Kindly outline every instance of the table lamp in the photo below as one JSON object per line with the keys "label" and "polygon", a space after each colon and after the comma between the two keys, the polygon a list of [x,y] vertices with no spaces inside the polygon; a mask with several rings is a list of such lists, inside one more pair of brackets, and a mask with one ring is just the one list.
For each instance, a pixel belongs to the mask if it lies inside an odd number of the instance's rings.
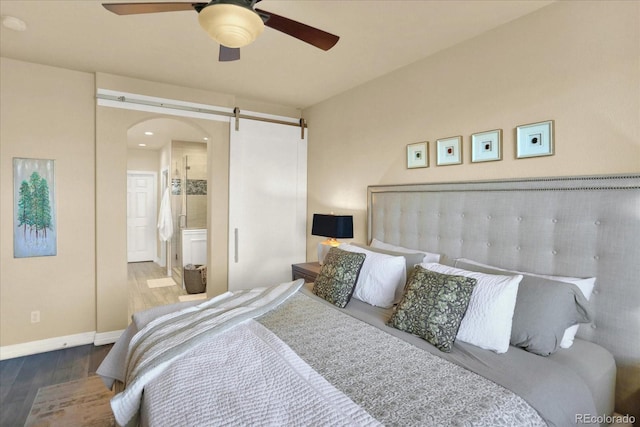
{"label": "table lamp", "polygon": [[340,243],[335,239],[340,238],[353,238],[353,217],[350,215],[337,215],[313,214],[312,235],[325,237],[329,238],[318,245],[318,262],[322,265],[325,257],[331,247],[337,247]]}

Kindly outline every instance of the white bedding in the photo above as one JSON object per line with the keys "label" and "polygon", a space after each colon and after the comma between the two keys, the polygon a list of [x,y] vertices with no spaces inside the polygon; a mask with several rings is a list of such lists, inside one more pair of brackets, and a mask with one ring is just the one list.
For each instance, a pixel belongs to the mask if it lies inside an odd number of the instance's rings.
{"label": "white bedding", "polygon": [[125,361],[122,367],[125,373],[124,378],[125,390],[111,398],[111,405],[115,418],[119,425],[128,425],[136,420],[145,387],[185,354],[246,320],[260,315],[276,307],[296,292],[304,284],[303,279],[266,288],[257,288],[224,295],[201,304],[170,313],[152,320],[137,332],[128,343]]}
{"label": "white bedding", "polygon": [[181,362],[168,368],[161,377],[148,387],[148,393],[154,397],[155,404],[147,405],[144,423],[150,425],[218,426],[223,425],[271,425],[376,426],[381,424],[317,373],[272,332],[253,320],[249,320],[219,335],[184,355]]}

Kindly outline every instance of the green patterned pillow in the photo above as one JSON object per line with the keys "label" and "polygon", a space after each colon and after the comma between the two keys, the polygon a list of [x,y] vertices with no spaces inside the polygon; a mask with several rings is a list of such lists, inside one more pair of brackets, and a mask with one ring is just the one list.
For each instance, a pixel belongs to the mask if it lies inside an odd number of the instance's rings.
{"label": "green patterned pillow", "polygon": [[438,273],[428,270],[418,265],[414,270],[408,281],[405,294],[387,324],[387,325],[419,336],[442,351],[450,352],[463,317],[467,309],[473,289],[476,284],[476,279],[462,276],[455,276]]}
{"label": "green patterned pillow", "polygon": [[314,284],[313,293],[339,307],[344,308],[349,301],[353,293],[358,276],[366,256],[365,254],[345,251],[333,246],[329,251],[326,257]]}

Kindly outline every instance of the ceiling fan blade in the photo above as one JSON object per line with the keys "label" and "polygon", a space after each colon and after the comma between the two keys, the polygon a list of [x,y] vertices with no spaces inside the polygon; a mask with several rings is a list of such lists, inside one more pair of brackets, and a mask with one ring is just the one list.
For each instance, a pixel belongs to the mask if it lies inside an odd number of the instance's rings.
{"label": "ceiling fan blade", "polygon": [[152,3],[103,3],[102,5],[108,10],[118,15],[125,15],[151,13],[194,10],[198,6],[204,7],[208,3],[182,2],[173,2],[169,3],[161,2],[154,2]]}
{"label": "ceiling fan blade", "polygon": [[219,57],[219,62],[226,62],[238,60],[240,59],[240,48],[230,48],[220,44]]}
{"label": "ceiling fan blade", "polygon": [[282,32],[321,49],[326,51],[333,47],[338,41],[340,37],[324,31],[273,13],[258,9],[255,9],[256,12],[269,16],[269,18],[265,23],[266,26]]}

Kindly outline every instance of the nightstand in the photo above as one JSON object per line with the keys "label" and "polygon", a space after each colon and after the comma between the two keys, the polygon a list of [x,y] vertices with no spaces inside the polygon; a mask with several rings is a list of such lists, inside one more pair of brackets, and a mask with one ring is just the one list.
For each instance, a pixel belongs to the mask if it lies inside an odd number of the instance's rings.
{"label": "nightstand", "polygon": [[292,280],[296,280],[302,278],[307,282],[314,282],[316,278],[319,273],[321,267],[318,262],[312,262],[308,263],[292,264]]}

